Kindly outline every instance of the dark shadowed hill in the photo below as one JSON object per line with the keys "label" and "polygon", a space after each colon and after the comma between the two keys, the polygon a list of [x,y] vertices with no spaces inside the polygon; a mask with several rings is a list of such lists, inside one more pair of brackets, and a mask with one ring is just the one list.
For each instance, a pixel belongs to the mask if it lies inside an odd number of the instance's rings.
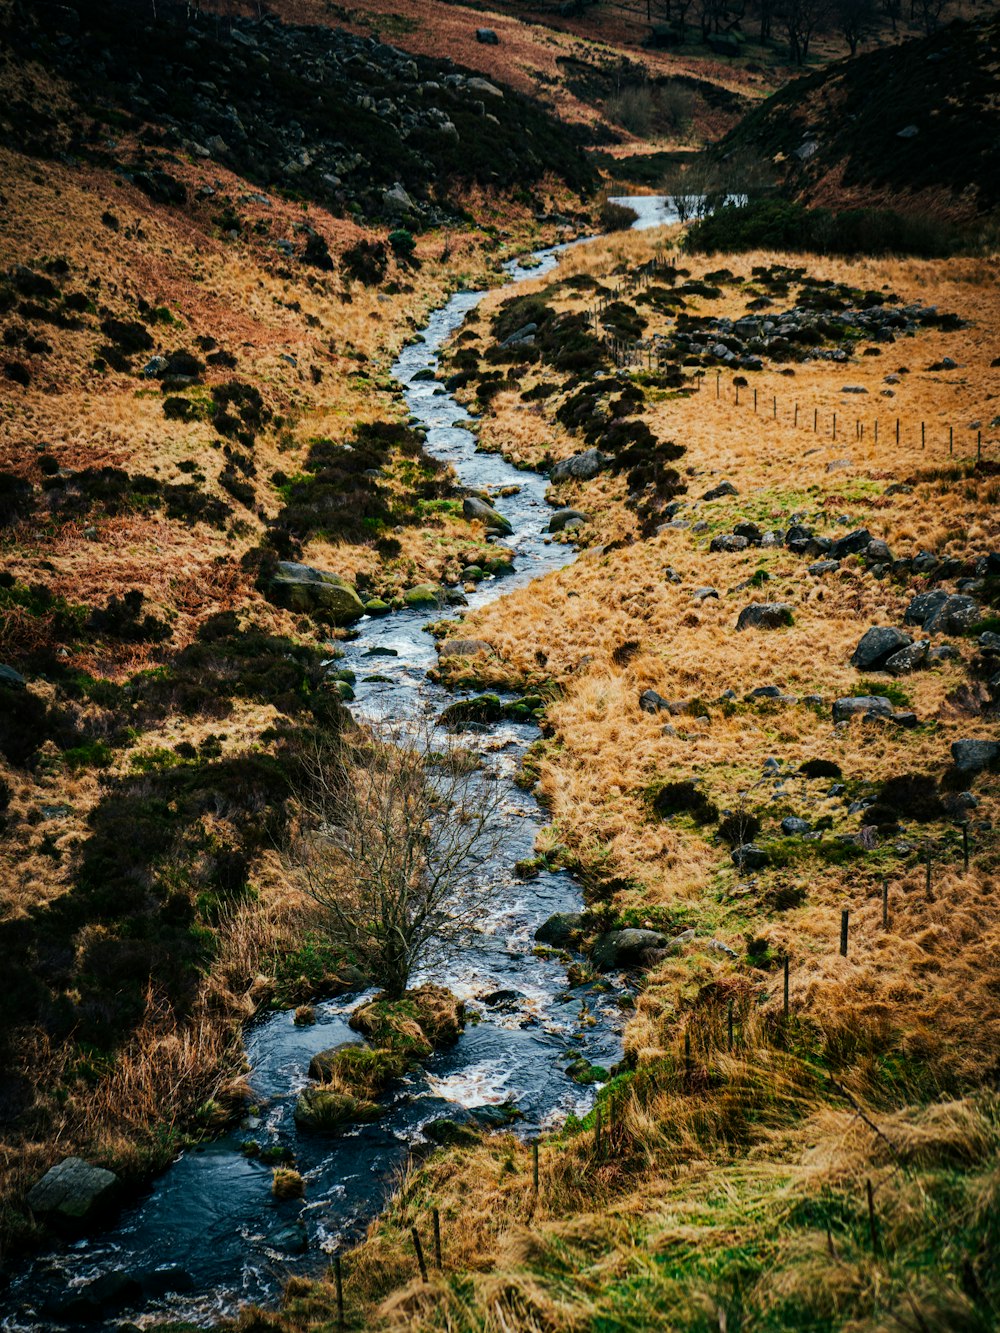
{"label": "dark shadowed hill", "polygon": [[790,83],[749,115],[719,145],[721,155],[744,149],[777,162],[785,188],[800,199],[815,203],[927,208],[961,217],[990,212],[1000,204],[1000,83],[997,72],[1000,49],[1000,18],[974,23],[957,21],[929,37],[839,63]]}

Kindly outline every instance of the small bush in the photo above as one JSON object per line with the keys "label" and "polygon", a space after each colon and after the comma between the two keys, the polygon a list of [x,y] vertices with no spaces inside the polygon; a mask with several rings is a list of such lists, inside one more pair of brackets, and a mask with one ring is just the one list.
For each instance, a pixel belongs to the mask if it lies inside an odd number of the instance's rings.
{"label": "small bush", "polygon": [[606,200],[602,205],[599,215],[599,224],[603,232],[613,232],[629,230],[637,219],[637,214],[629,207]]}
{"label": "small bush", "polygon": [[719,815],[718,809],[711,800],[690,781],[680,781],[666,784],[657,791],[653,798],[653,809],[663,819],[679,814],[690,814],[696,824],[707,824],[715,821]]}
{"label": "small bush", "polygon": [[755,841],[761,830],[761,822],[757,816],[749,812],[737,811],[726,816],[720,823],[717,832],[719,839],[733,847],[737,847]]}
{"label": "small bush", "polygon": [[800,768],[800,774],[809,779],[830,778],[839,780],[842,776],[841,767],[835,762],[819,758],[806,761]]}

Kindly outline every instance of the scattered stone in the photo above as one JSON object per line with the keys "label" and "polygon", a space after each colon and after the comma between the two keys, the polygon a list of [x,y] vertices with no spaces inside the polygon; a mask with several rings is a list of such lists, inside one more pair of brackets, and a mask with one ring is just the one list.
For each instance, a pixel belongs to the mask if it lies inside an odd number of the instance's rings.
{"label": "scattered stone", "polygon": [[731,853],[731,858],[736,866],[741,870],[755,870],[765,867],[768,863],[768,857],[766,852],[754,843],[747,843],[734,848]]}
{"label": "scattered stone", "polygon": [[928,640],[913,643],[892,654],[882,662],[882,668],[893,675],[901,675],[908,674],[917,669],[927,660],[930,645]]}
{"label": "scattered stone", "polygon": [[754,603],[741,610],[736,625],[737,632],[748,628],[754,628],[771,630],[787,626],[792,623],[792,607],[785,603]]}
{"label": "scattered stone", "polygon": [[724,534],[714,537],[711,541],[709,548],[710,552],[736,553],[747,549],[750,543],[746,536]]}
{"label": "scattered stone", "polygon": [[972,597],[954,594],[945,598],[923,622],[924,632],[959,635],[964,633],[981,618],[981,611],[976,601]]}
{"label": "scattered stone", "polygon": [[[933,589],[916,595],[909,603],[904,614],[904,624],[924,626],[927,620],[939,610],[948,599],[949,594],[944,589]],[[913,566],[915,572],[927,572],[926,564],[921,570],[917,570],[917,562],[924,557],[919,555],[914,559]],[[934,562],[934,567],[937,563],[936,558],[930,557]]]}
{"label": "scattered stone", "polygon": [[89,1221],[105,1212],[113,1203],[118,1192],[119,1181],[115,1173],[89,1163],[78,1157],[68,1157],[49,1169],[28,1193],[26,1202],[34,1213],[57,1222],[77,1224]]}
{"label": "scattered stone", "polygon": [[872,627],[863,635],[850,660],[852,666],[861,671],[880,668],[890,656],[911,645],[913,641],[912,637],[904,632],[893,627]]}
{"label": "scattered stone", "polygon": [[540,943],[559,948],[568,948],[577,943],[582,932],[584,919],[581,913],[556,913],[551,916],[536,930],[534,938]]}
{"label": "scattered stone", "polygon": [[807,821],[801,818],[790,816],[783,819],[781,825],[782,832],[787,836],[804,836],[812,831],[812,825]]}
{"label": "scattered stone", "polygon": [[26,680],[19,672],[12,667],[6,664],[0,664],[0,687],[20,690],[26,688]]}
{"label": "scattered stone", "polygon": [[405,604],[412,609],[423,609],[437,606],[441,591],[437,585],[431,584],[421,584],[405,591],[403,597]]}
{"label": "scattered stone", "polygon": [[813,575],[817,576],[821,576],[827,573],[833,572],[839,569],[839,561],[835,560],[822,560],[814,563],[808,567],[808,572]]}
{"label": "scattered stone", "polygon": [[705,493],[701,498],[706,501],[710,501],[721,498],[738,495],[738,489],[731,483],[726,481],[719,484]]}
{"label": "scattered stone", "polygon": [[962,773],[977,773],[993,766],[1000,760],[1000,742],[984,739],[963,739],[952,743],[951,752],[956,770]]}
{"label": "scattered stone", "polygon": [[671,702],[650,688],[639,694],[639,705],[641,710],[647,713],[655,713],[659,711],[671,711]]}
{"label": "scattered stone", "polygon": [[668,939],[659,932],[634,927],[605,933],[598,937],[591,948],[591,960],[596,969],[604,972],[641,964],[644,955],[651,951],[667,948]]}
{"label": "scattered stone", "polygon": [[893,705],[887,697],[866,695],[846,697],[836,700],[832,706],[832,716],[835,723],[847,721],[856,716],[863,715],[890,718],[893,713]]}
{"label": "scattered stone", "polygon": [[708,586],[696,588],[692,595],[693,600],[698,601],[703,601],[710,598],[719,599],[719,593],[714,587]]}
{"label": "scattered stone", "polygon": [[868,529],[858,529],[832,542],[829,552],[830,558],[840,560],[850,555],[862,553],[873,539]]}
{"label": "scattered stone", "polygon": [[593,448],[574,455],[555,464],[550,473],[550,480],[557,484],[570,479],[581,480],[589,480],[596,476],[607,464],[607,459],[600,450]]}
{"label": "scattered stone", "polygon": [[483,27],[476,29],[476,39],[478,43],[489,45],[499,45],[499,38],[495,30]]}

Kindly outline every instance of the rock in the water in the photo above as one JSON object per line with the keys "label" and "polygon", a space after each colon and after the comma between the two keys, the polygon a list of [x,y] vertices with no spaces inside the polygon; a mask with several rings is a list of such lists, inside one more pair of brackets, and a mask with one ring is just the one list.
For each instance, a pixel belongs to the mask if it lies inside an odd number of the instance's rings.
{"label": "rock in the water", "polygon": [[466,518],[479,520],[489,528],[494,528],[507,535],[513,533],[513,528],[509,521],[491,506],[476,496],[466,496],[463,501],[463,513]]}
{"label": "rock in the water", "polygon": [[336,1066],[339,1053],[350,1047],[356,1047],[360,1043],[349,1041],[345,1041],[317,1053],[312,1057],[308,1069],[308,1074],[310,1078],[320,1083],[329,1081]]}
{"label": "rock in the water", "polygon": [[582,931],[584,917],[578,913],[556,913],[551,916],[536,930],[534,938],[540,943],[559,948],[569,947],[576,943]]}
{"label": "rock in the water", "polygon": [[307,1089],[300,1094],[296,1102],[294,1113],[295,1124],[303,1131],[319,1133],[334,1132],[348,1124],[372,1122],[380,1117],[382,1109],[375,1103],[320,1086]]}
{"label": "rock in the water", "polygon": [[73,1223],[85,1222],[104,1212],[113,1204],[119,1185],[118,1177],[111,1171],[91,1164],[78,1157],[69,1157],[49,1169],[27,1194],[27,1205],[37,1214],[58,1221]]}
{"label": "rock in the water", "polygon": [[293,611],[308,613],[320,611],[336,624],[348,624],[360,619],[365,613],[365,607],[353,586],[339,575],[294,562],[279,562],[271,581],[272,596],[282,605]]}
{"label": "rock in the water", "polygon": [[665,948],[668,943],[666,936],[656,931],[633,928],[607,932],[597,938],[591,951],[591,962],[600,971],[608,971],[640,964],[644,955],[650,951]]}
{"label": "rock in the water", "polygon": [[586,521],[586,515],[579,511],[571,508],[561,508],[554,511],[550,518],[547,530],[551,533],[556,533],[563,530],[572,523]]}
{"label": "rock in the water", "polygon": [[977,773],[995,765],[1000,761],[1000,742],[979,738],[960,740],[952,743],[951,752],[956,770],[962,773]]}
{"label": "rock in the water", "polygon": [[415,1006],[417,1022],[432,1047],[436,1049],[455,1043],[464,1029],[465,1021],[465,1004],[445,987],[431,983],[426,983],[405,993],[404,1000]]}
{"label": "rock in the water", "polygon": [[872,715],[888,718],[893,715],[893,705],[888,698],[881,696],[852,696],[836,700],[832,706],[833,722],[842,722],[859,715]]}
{"label": "rock in the water", "polygon": [[592,448],[560,461],[553,466],[550,473],[550,480],[557,484],[570,479],[583,480],[593,479],[606,465],[607,460],[604,454],[596,448]]}
{"label": "rock in the water", "polygon": [[741,610],[736,625],[737,632],[747,628],[774,629],[790,625],[792,621],[792,607],[785,603],[754,603]]}
{"label": "rock in the water", "polygon": [[413,609],[422,609],[438,606],[440,591],[437,585],[429,584],[421,584],[407,590],[403,595],[403,599],[407,606]]}
{"label": "rock in the water", "polygon": [[859,670],[867,670],[881,667],[889,657],[912,644],[912,637],[904,632],[893,627],[881,627],[875,626],[868,629],[859,642],[850,660],[852,666]]}
{"label": "rock in the water", "polygon": [[482,639],[468,638],[457,638],[446,640],[439,644],[437,649],[439,658],[456,657],[471,657],[479,655],[491,655],[493,651],[492,646]]}

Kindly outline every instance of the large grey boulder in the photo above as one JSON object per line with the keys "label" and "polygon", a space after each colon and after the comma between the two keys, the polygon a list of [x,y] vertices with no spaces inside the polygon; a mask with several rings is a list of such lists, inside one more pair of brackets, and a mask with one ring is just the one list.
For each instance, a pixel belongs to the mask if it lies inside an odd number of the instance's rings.
{"label": "large grey boulder", "polygon": [[488,527],[495,528],[505,534],[511,534],[514,530],[509,521],[490,505],[476,496],[466,496],[463,501],[463,514],[466,518],[479,520]]}
{"label": "large grey boulder", "polygon": [[476,29],[476,39],[478,43],[490,45],[499,45],[499,39],[497,33],[492,29],[483,27]]}
{"label": "large grey boulder", "polygon": [[746,550],[750,544],[747,536],[728,534],[721,534],[711,540],[709,548],[710,552],[736,553]]}
{"label": "large grey boulder", "polygon": [[642,711],[648,713],[655,713],[661,711],[671,711],[671,702],[652,689],[647,689],[640,694],[639,705]]}
{"label": "large grey boulder", "polygon": [[881,696],[852,696],[836,700],[832,706],[832,716],[835,723],[849,720],[855,716],[873,716],[889,718],[893,716],[893,705],[888,698]]}
{"label": "large grey boulder", "polygon": [[831,558],[839,560],[849,555],[860,553],[866,549],[872,540],[870,532],[866,529],[858,529],[832,542],[830,547],[829,554]]}
{"label": "large grey boulder", "polygon": [[943,603],[923,621],[924,632],[933,633],[958,635],[964,633],[981,618],[981,612],[978,604],[972,597],[956,594],[947,597]]}
{"label": "large grey boulder", "polygon": [[554,465],[550,473],[550,480],[557,484],[567,480],[589,480],[596,476],[607,464],[606,456],[598,449],[592,448],[562,460]]}
{"label": "large grey boulder", "polygon": [[702,499],[708,501],[738,495],[737,488],[730,482],[724,481],[703,494]]}
{"label": "large grey boulder", "polygon": [[309,614],[321,610],[337,624],[348,624],[365,616],[365,607],[353,586],[339,575],[294,562],[279,562],[271,581],[271,591],[275,601],[293,611]]}
{"label": "large grey boulder", "polygon": [[78,1157],[68,1157],[48,1170],[29,1192],[26,1200],[29,1207],[35,1214],[59,1222],[77,1224],[88,1221],[106,1211],[114,1201],[119,1189],[119,1178],[111,1171],[91,1164]]}
{"label": "large grey boulder", "polygon": [[904,624],[913,625],[923,626],[928,619],[948,600],[949,594],[943,589],[937,588],[918,594],[912,598],[904,614]]}
{"label": "large grey boulder", "polygon": [[955,767],[961,773],[977,773],[996,764],[1000,759],[1000,742],[984,739],[964,739],[952,743],[951,752]]}
{"label": "large grey boulder", "polygon": [[882,668],[890,674],[898,676],[908,674],[917,669],[926,662],[930,646],[928,640],[921,640],[901,649],[890,656],[882,663]]}
{"label": "large grey boulder", "polygon": [[890,656],[911,645],[913,641],[910,635],[894,627],[874,626],[866,631],[859,642],[850,660],[852,666],[859,670],[867,670],[881,667]]}
{"label": "large grey boulder", "polygon": [[561,508],[554,511],[550,518],[547,530],[551,533],[561,532],[571,524],[586,522],[586,515],[580,511],[570,508]]}
{"label": "large grey boulder", "polygon": [[736,625],[737,632],[748,628],[775,629],[792,624],[792,607],[785,603],[754,603],[741,610]]}
{"label": "large grey boulder", "polygon": [[635,928],[626,929],[608,932],[598,937],[591,950],[591,961],[598,971],[608,971],[639,964],[644,954],[650,951],[665,948],[668,943],[667,937],[658,931]]}

